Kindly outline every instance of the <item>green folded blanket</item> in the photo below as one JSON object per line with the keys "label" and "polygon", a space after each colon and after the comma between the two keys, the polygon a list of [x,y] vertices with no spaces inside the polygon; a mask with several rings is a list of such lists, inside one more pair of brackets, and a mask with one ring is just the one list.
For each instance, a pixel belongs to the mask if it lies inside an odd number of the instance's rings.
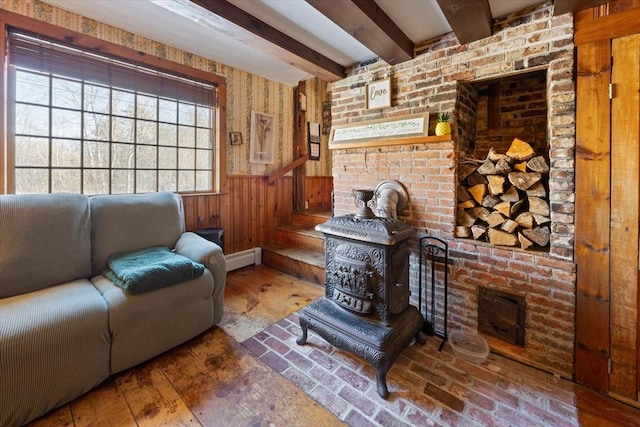
{"label": "green folded blanket", "polygon": [[139,293],[159,289],[201,276],[204,271],[204,265],[197,263],[186,257],[173,252],[167,247],[157,246],[131,252],[112,254],[107,261],[107,267],[102,273],[116,285],[131,293]]}

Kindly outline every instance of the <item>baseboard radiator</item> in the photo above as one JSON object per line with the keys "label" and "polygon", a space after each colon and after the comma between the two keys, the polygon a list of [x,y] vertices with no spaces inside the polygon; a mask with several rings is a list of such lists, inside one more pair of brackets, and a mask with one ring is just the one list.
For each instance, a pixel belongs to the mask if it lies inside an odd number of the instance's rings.
{"label": "baseboard radiator", "polygon": [[228,272],[247,266],[252,265],[257,265],[261,264],[262,251],[260,247],[250,249],[246,250],[229,254],[225,256],[227,269]]}

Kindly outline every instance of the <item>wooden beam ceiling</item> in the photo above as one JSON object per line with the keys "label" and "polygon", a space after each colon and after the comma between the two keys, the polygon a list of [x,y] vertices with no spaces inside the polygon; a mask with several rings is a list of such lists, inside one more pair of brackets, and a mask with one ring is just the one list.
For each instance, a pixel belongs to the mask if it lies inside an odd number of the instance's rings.
{"label": "wooden beam ceiling", "polygon": [[252,46],[267,54],[328,82],[332,82],[344,78],[346,72],[344,67],[246,12],[225,0],[191,0],[192,2],[230,22],[226,31],[238,33],[238,26],[244,31],[244,38],[251,37],[250,42]]}
{"label": "wooden beam ceiling", "polygon": [[414,43],[373,0],[305,0],[311,5],[389,64],[393,65],[404,62],[413,58],[414,50]]}
{"label": "wooden beam ceiling", "polygon": [[436,0],[453,31],[456,35],[460,44],[465,44],[491,36],[492,32],[492,16],[488,0],[475,0],[471,1],[451,0]]}

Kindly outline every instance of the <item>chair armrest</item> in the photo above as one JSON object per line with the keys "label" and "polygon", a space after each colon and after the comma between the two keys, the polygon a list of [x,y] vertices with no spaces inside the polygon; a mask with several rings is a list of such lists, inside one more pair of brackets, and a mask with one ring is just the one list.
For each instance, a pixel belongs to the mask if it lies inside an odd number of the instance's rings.
{"label": "chair armrest", "polygon": [[225,284],[226,280],[226,261],[221,247],[192,232],[185,232],[180,237],[176,243],[175,248],[176,252],[204,265],[210,270],[214,278],[216,286]]}

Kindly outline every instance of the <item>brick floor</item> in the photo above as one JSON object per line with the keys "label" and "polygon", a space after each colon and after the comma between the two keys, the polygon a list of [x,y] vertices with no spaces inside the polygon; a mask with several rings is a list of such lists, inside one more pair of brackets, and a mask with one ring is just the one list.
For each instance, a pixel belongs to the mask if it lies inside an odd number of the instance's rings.
{"label": "brick floor", "polygon": [[438,351],[439,339],[429,337],[425,346],[412,345],[403,351],[388,373],[387,382],[390,394],[386,401],[377,395],[374,369],[364,361],[344,351],[334,348],[312,331],[309,331],[307,344],[300,346],[295,342],[301,331],[296,312],[242,343],[255,356],[289,380],[350,426],[579,426],[573,383],[491,353],[485,364],[475,364],[455,357],[447,344],[442,351]]}

